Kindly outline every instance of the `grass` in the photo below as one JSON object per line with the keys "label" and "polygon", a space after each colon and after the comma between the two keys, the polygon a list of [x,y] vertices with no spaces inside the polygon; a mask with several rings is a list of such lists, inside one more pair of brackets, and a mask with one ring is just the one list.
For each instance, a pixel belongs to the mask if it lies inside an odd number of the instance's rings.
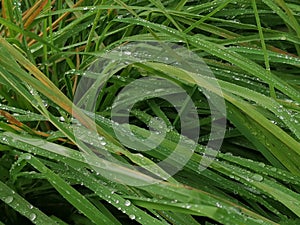
{"label": "grass", "polygon": [[[208,1],[149,1],[111,0],[93,1],[84,0],[76,1],[13,1],[1,1],[0,33],[0,173],[0,224],[174,224],[179,225],[192,224],[250,224],[299,224],[300,220],[300,80],[299,76],[300,56],[300,6],[296,0]],[[180,132],[180,118],[188,108],[187,100],[179,114],[171,104],[152,93],[152,98],[135,104],[130,114],[130,125],[114,123],[111,115],[112,107],[122,89],[142,77],[167,79],[175,83],[189,94],[196,108],[201,128],[199,139],[196,144]],[[203,59],[216,78],[204,78],[195,74],[195,70],[186,67],[180,69],[171,63],[143,61],[121,64],[118,60],[127,54],[111,56],[117,63],[112,63],[106,72],[94,74],[87,71],[94,62],[108,52],[132,42],[144,43],[148,41],[160,41],[177,44],[185,47]],[[104,85],[95,101],[94,116],[74,105],[80,81],[85,81],[85,75]],[[207,144],[219,141],[218,137],[209,136],[214,125],[222,123],[222,115],[215,116],[204,93],[211,93],[223,99],[226,107],[226,125],[223,142],[218,152],[206,148]],[[175,146],[179,146],[179,153],[185,156],[193,145],[195,150],[181,171],[173,175],[159,164],[173,152]],[[174,90],[157,83],[156,88],[164,95],[174,94]],[[154,148],[150,151],[143,151],[153,145],[142,141],[150,135],[151,126]],[[181,164],[181,157],[175,157],[167,164],[174,167]],[[131,146],[125,146],[114,130],[131,142]],[[197,126],[191,122],[186,127],[191,134]],[[118,161],[109,161],[103,157],[96,156],[109,154]],[[132,99],[125,96],[120,105],[130,104]],[[177,56],[175,51],[164,53],[171,58]],[[218,91],[212,83],[217,81],[222,91]],[[151,47],[148,51],[154,54],[160,50]],[[202,171],[200,161],[204,167],[208,161],[210,166]],[[118,114],[117,118],[122,119],[126,114]],[[133,165],[143,168],[137,171]],[[185,102],[179,98],[176,103]],[[127,184],[117,181],[126,180]],[[128,126],[133,133],[128,133]]]}

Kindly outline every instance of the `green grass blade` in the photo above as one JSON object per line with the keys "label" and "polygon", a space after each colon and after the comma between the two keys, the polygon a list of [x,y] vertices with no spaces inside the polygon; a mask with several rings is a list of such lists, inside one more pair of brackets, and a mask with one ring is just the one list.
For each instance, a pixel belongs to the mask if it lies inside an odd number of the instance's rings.
{"label": "green grass blade", "polygon": [[29,219],[32,223],[37,224],[55,224],[55,221],[53,220],[37,208],[33,206],[21,196],[5,184],[4,183],[0,181],[0,198],[4,203],[8,205],[21,214]]}

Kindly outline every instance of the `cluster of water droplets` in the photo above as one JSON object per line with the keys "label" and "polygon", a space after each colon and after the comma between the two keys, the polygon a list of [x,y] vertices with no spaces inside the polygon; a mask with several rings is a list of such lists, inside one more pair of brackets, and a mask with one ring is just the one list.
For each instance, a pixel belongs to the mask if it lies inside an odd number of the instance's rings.
{"label": "cluster of water droplets", "polygon": [[37,217],[37,213],[36,215],[35,210],[36,210],[34,206],[30,204],[29,203],[25,209],[22,202],[22,205],[21,202],[18,201],[18,197],[16,196],[17,194],[12,190],[10,195],[8,195],[2,198],[2,199],[5,203],[9,205],[13,208],[18,208],[22,207],[22,209],[21,209],[26,217],[28,217],[31,221],[35,221]]}

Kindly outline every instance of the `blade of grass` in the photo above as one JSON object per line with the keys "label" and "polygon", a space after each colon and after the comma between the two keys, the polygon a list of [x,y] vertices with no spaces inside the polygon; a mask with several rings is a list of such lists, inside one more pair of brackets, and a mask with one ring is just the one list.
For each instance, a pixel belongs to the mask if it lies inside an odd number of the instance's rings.
{"label": "blade of grass", "polygon": [[[222,59],[232,63],[236,65],[242,69],[256,77],[261,79],[268,84],[271,83],[278,89],[284,93],[288,96],[296,101],[300,101],[299,92],[293,88],[288,84],[281,79],[277,77],[272,74],[272,76],[263,69],[263,68],[252,61],[232,51],[228,50],[224,47],[219,45],[214,44],[210,42],[193,37],[188,35],[184,35],[176,30],[171,28],[166,27],[162,25],[155,24],[145,20],[139,19],[131,19],[122,19],[122,22],[139,25],[148,26],[154,30],[160,31],[174,37],[174,36],[181,40],[187,39],[190,43],[190,44],[203,50]],[[119,21],[118,18],[114,20]]]}
{"label": "blade of grass", "polygon": [[[28,74],[27,74],[18,66],[13,67],[5,62],[0,60],[6,67],[6,69],[10,69],[13,74],[22,80],[24,80],[33,87],[45,96],[54,102],[59,105],[66,111],[70,114],[73,114],[75,118],[76,118],[84,125],[93,129],[93,123],[90,118],[89,118],[73,105],[73,104],[54,84],[36,67],[31,63],[20,53],[11,46],[3,39],[1,37],[0,41],[0,45],[5,46],[6,51],[13,55],[17,61],[38,79],[41,83],[40,83],[35,79]],[[108,135],[106,133],[101,127],[97,126],[97,129],[100,134],[105,137],[112,142],[117,143],[115,139]],[[46,117],[50,116],[48,112],[42,111]],[[16,90],[20,90],[19,89],[16,85]],[[10,61],[13,62],[12,58]],[[67,135],[69,137],[73,137],[68,135]],[[42,82],[43,86],[41,86]]]}
{"label": "blade of grass", "polygon": [[49,217],[37,208],[33,206],[21,196],[1,181],[0,182],[0,198],[3,202],[11,207],[22,215],[28,218],[32,223],[37,224],[55,224],[55,221]]}
{"label": "blade of grass", "polygon": [[[254,12],[258,29],[261,42],[261,45],[263,50],[265,63],[266,71],[269,72],[270,72],[270,68],[269,57],[266,46],[264,38],[264,34],[263,33],[261,24],[257,8],[256,1],[257,0],[252,0],[252,5]],[[274,87],[271,82],[269,85],[271,97],[275,99],[276,99],[276,94],[274,88]],[[270,75],[271,77],[271,72]]]}
{"label": "blade of grass", "polygon": [[42,163],[37,159],[29,154],[23,154],[19,159],[16,166],[18,167],[23,164],[27,162],[44,175],[44,176],[59,193],[68,201],[75,207],[79,210],[93,222],[96,224],[117,224],[108,218],[81,194],[61,178],[52,171],[50,170]]}

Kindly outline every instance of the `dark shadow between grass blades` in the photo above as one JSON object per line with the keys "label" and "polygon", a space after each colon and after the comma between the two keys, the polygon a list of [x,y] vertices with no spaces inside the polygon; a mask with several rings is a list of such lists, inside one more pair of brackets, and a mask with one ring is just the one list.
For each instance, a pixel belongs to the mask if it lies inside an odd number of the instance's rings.
{"label": "dark shadow between grass blades", "polygon": [[[171,128],[164,124],[161,128],[162,133],[150,131],[150,135],[146,139],[137,137],[130,129],[129,120],[129,113],[134,104],[140,101],[153,98],[161,98],[167,101],[173,105],[179,97],[185,105],[174,106],[177,111],[180,116],[181,128],[179,141],[171,154],[166,158],[156,164],[154,162],[143,166],[135,166],[122,162],[111,155],[106,149],[113,144],[99,136],[96,131],[96,122],[95,129],[88,131],[99,137],[94,139],[92,143],[86,143],[82,138],[82,134],[76,130],[76,124],[73,130],[79,146],[82,150],[89,146],[100,146],[100,149],[95,150],[100,154],[90,155],[87,158],[93,157],[101,157],[120,166],[120,170],[124,169],[129,172],[132,171],[136,175],[138,171],[154,171],[158,166],[169,174],[161,179],[154,179],[150,177],[148,182],[146,178],[139,180],[138,175],[135,180],[124,178],[124,171],[116,171],[116,174],[107,173],[105,169],[98,172],[105,177],[121,183],[134,186],[147,185],[167,179],[171,177],[183,168],[192,155],[197,144],[200,132],[199,120],[196,107],[190,97],[183,88],[176,84],[176,80],[184,82],[187,76],[190,81],[201,80],[205,80],[206,86],[202,87],[198,86],[199,90],[205,95],[209,104],[212,121],[211,128],[210,138],[207,144],[204,156],[199,163],[199,171],[206,169],[213,161],[221,146],[225,132],[226,126],[226,107],[221,88],[220,87],[212,72],[202,59],[195,54],[184,47],[175,44],[162,42],[136,42],[127,44],[105,53],[91,65],[81,78],[76,91],[74,99],[74,105],[83,110],[89,112],[95,123],[95,107],[98,96],[106,82],[111,77],[119,71],[128,66],[133,64],[145,66],[148,61],[170,66],[176,70],[180,70],[181,74],[185,79],[181,79],[177,72],[174,75],[158,73],[159,69],[154,68],[147,68],[157,72],[149,77],[137,79],[122,89],[120,93],[116,97],[111,110],[112,127],[118,140],[122,145],[139,152],[155,149],[164,140],[166,132]],[[185,126],[185,122],[192,120],[196,124],[198,129],[194,129],[192,134]],[[191,112],[185,115],[180,115],[180,113],[183,107]],[[126,118],[121,120],[118,116],[120,112],[126,112]],[[187,115],[193,115],[192,118]],[[211,79],[205,79],[207,77]]]}

